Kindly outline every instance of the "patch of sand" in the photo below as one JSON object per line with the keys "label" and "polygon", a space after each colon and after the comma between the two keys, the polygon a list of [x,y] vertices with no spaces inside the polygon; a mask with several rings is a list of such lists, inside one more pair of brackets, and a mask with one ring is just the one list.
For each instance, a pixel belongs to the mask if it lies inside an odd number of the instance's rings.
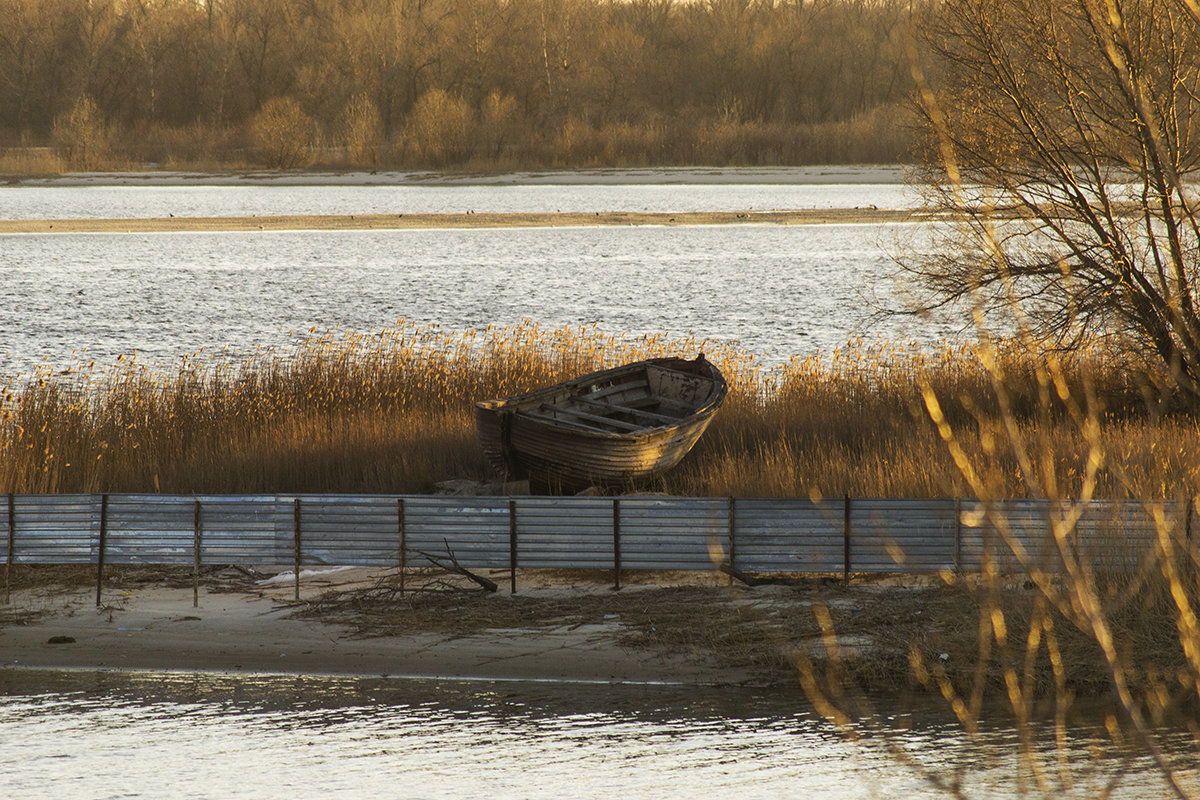
{"label": "patch of sand", "polygon": [[831,224],[869,224],[925,221],[931,219],[929,212],[903,209],[848,208],[776,211],[633,212],[487,213],[354,214],[152,218],[0,220],[0,234],[37,233],[118,233],[325,230],[354,230],[619,226],[678,226],[756,224],[792,225]]}
{"label": "patch of sand", "polygon": [[[8,623],[0,625],[0,668],[73,668],[329,674],[703,684],[747,682],[752,676],[721,669],[704,659],[648,649],[620,647],[615,638],[621,624],[616,620],[570,627],[449,632],[416,631],[374,638],[357,637],[350,628],[317,620],[294,618],[285,601],[292,597],[291,581],[282,578],[239,592],[200,590],[198,607],[193,607],[193,589],[153,585],[106,589],[97,609],[94,588],[26,588],[14,592],[12,606],[0,608],[0,620],[7,614]],[[362,574],[340,572],[302,576],[302,596],[363,582]]]}

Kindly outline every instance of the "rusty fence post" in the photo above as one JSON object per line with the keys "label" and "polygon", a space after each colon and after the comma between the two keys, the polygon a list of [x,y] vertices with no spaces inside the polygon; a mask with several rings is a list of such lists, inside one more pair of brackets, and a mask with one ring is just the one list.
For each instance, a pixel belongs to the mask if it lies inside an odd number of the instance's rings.
{"label": "rusty fence post", "polygon": [[199,589],[201,558],[201,503],[199,498],[195,498],[193,504],[193,607],[198,608]]}
{"label": "rusty fence post", "polygon": [[509,507],[510,562],[510,593],[515,595],[517,591],[518,548],[516,501],[511,498],[508,503]]}
{"label": "rusty fence post", "polygon": [[956,497],[954,512],[955,516],[954,535],[954,570],[957,575],[962,573],[961,559],[962,549],[962,497]]}
{"label": "rusty fence post", "polygon": [[293,538],[294,550],[294,600],[300,600],[300,575],[302,556],[301,527],[301,499],[297,496],[293,501],[293,528],[294,534]]}
{"label": "rusty fence post", "polygon": [[[735,498],[731,496],[727,498],[727,546],[728,554],[727,561],[730,569],[736,569],[735,558]],[[730,585],[733,585],[734,578],[730,574],[729,579]]]}
{"label": "rusty fence post", "polygon": [[851,504],[850,497],[847,493],[844,497],[843,540],[843,578],[844,584],[849,585],[851,572]]}
{"label": "rusty fence post", "polygon": [[14,513],[15,505],[14,494],[10,492],[7,497],[7,541],[5,575],[5,604],[11,604],[11,570],[14,560],[15,538],[15,520]]}
{"label": "rusty fence post", "polygon": [[620,523],[620,513],[619,498],[614,498],[612,502],[612,521],[613,543],[614,573],[614,590],[620,590],[621,586],[621,546]]}
{"label": "rusty fence post", "polygon": [[399,541],[399,588],[400,596],[403,597],[405,593],[406,553],[406,542],[404,498],[400,496],[397,500],[397,529]]}
{"label": "rusty fence post", "polygon": [[1184,547],[1185,551],[1184,560],[1184,572],[1190,578],[1195,575],[1196,567],[1196,557],[1195,544],[1193,540],[1193,509],[1200,497],[1194,495],[1185,501]]}
{"label": "rusty fence post", "polygon": [[106,550],[108,494],[101,494],[99,535],[97,559],[97,576],[95,605],[98,609],[101,605],[105,550]]}

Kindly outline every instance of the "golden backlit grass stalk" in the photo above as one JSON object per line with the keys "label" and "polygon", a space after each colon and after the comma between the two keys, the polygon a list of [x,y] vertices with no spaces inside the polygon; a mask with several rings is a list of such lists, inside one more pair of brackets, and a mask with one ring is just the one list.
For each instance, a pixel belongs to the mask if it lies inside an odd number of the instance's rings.
{"label": "golden backlit grass stalk", "polygon": [[[189,492],[427,492],[443,479],[494,479],[475,437],[473,402],[513,394],[608,366],[660,355],[692,356],[701,351],[722,369],[731,386],[728,398],[708,433],[682,465],[647,488],[678,494],[728,496],[960,496],[972,493],[928,416],[922,387],[935,392],[960,444],[996,497],[1031,494],[1010,451],[994,445],[1006,432],[987,363],[1004,371],[1010,415],[1038,444],[1034,457],[1049,466],[1058,488],[1068,495],[1079,485],[1089,437],[1069,412],[1044,404],[1034,356],[1018,350],[980,352],[979,348],[850,345],[825,357],[798,358],[770,369],[745,351],[692,338],[610,336],[588,327],[547,329],[533,323],[463,333],[401,323],[381,331],[299,333],[295,346],[259,352],[236,364],[202,352],[165,371],[124,359],[108,371],[90,367],[9,382],[0,404],[0,492],[138,491]],[[1189,416],[1163,416],[1148,406],[1131,370],[1112,354],[1097,351],[1078,356],[1063,368],[1067,380],[1086,385],[1104,408],[1099,435],[1121,469],[1121,481],[1104,471],[1097,478],[1097,495],[1173,497],[1200,484],[1200,454],[1190,445],[1197,427]]]}

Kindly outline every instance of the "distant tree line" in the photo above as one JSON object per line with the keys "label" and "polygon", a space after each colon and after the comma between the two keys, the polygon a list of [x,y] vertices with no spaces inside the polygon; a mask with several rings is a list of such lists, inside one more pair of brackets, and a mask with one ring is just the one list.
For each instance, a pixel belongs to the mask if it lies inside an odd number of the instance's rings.
{"label": "distant tree line", "polygon": [[570,165],[723,163],[762,164],[894,161],[906,156],[910,138],[903,104],[912,84],[905,51],[914,3],[909,0],[259,0],[0,0],[0,149],[48,145],[74,168],[131,160],[184,164],[228,162],[292,168],[317,161],[362,166]]}

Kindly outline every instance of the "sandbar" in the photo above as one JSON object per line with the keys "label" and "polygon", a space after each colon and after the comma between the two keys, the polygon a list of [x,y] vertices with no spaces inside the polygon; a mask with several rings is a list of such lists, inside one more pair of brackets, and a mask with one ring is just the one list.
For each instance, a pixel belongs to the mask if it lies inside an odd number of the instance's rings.
{"label": "sandbar", "polygon": [[934,218],[928,211],[904,209],[846,208],[773,211],[635,212],[473,213],[343,214],[191,217],[27,219],[0,220],[0,234],[204,232],[287,231],[312,230],[377,230],[618,226],[681,226],[754,224],[767,225],[872,224],[928,221]]}

